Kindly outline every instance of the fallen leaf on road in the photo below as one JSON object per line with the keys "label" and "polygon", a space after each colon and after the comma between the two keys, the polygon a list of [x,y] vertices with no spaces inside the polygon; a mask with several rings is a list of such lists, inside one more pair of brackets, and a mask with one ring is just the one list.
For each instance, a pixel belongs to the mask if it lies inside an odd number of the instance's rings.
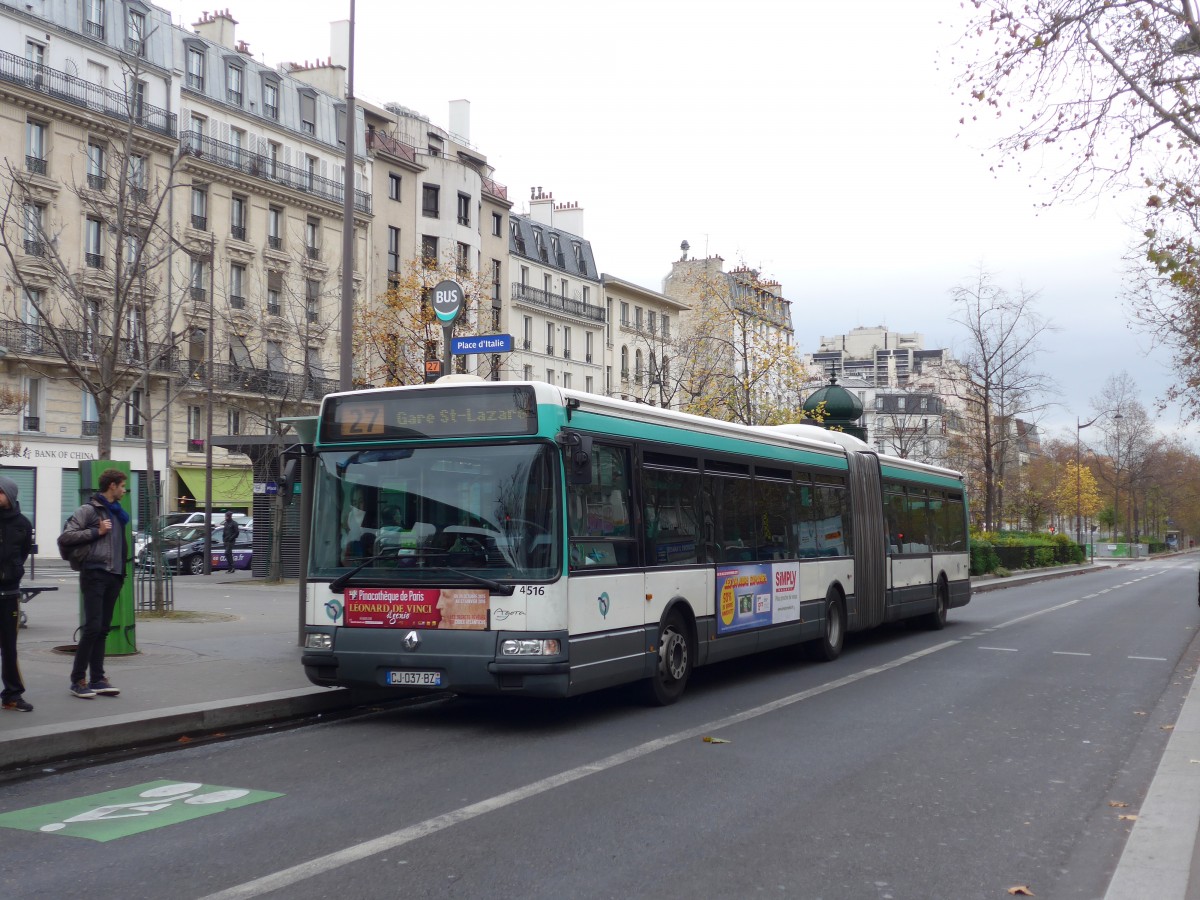
{"label": "fallen leaf on road", "polygon": [[1171,731],[1175,727],[1174,724],[1160,726],[1160,730],[1167,731]]}
{"label": "fallen leaf on road", "polygon": [[182,743],[189,743],[193,740],[191,738],[185,735],[180,737],[177,742]]}
{"label": "fallen leaf on road", "polygon": [[720,744],[729,743],[730,741],[724,739],[716,738],[709,736],[703,737],[703,741],[707,743]]}
{"label": "fallen leaf on road", "polygon": [[1142,711],[1136,711],[1135,710],[1134,715],[1141,716],[1146,716],[1147,714],[1146,712]]}
{"label": "fallen leaf on road", "polygon": [[1128,807],[1128,803],[1119,801],[1109,801],[1108,806],[1115,808],[1124,808]]}
{"label": "fallen leaf on road", "polygon": [[1011,895],[1032,896],[1036,896],[1027,886],[1021,885],[1009,887],[1007,892]]}
{"label": "fallen leaf on road", "polygon": [[1121,821],[1137,821],[1139,817],[1135,814],[1122,814],[1117,817]]}

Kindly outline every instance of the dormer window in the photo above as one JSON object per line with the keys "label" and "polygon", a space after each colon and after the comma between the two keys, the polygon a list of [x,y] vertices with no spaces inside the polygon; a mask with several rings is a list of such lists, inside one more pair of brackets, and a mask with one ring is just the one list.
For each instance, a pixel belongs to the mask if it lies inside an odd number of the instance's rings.
{"label": "dormer window", "polygon": [[315,135],[316,105],[316,93],[310,91],[302,90],[299,97],[300,101],[300,109],[301,129],[305,134]]}
{"label": "dormer window", "polygon": [[263,107],[262,112],[265,117],[276,120],[279,118],[279,86],[275,81],[264,80],[263,84],[262,99]]}
{"label": "dormer window", "polygon": [[241,66],[233,64],[226,64],[226,102],[239,107],[243,105],[244,94],[243,89],[244,71]]}
{"label": "dormer window", "polygon": [[189,89],[199,92],[204,92],[205,68],[205,54],[203,48],[192,46],[187,49],[187,64],[186,85]]}

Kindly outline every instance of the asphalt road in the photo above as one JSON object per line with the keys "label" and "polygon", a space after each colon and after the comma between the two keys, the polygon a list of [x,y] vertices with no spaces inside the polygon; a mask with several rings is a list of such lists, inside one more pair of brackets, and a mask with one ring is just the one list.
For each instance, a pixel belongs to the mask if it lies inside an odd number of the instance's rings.
{"label": "asphalt road", "polygon": [[[622,690],[559,703],[440,700],[301,729],[59,773],[5,787],[0,797],[0,825],[12,812],[138,786],[154,799],[105,798],[28,817],[34,830],[1,829],[0,894],[15,898],[87,894],[93,898],[228,897],[603,897],[1002,898],[1021,885],[1040,898],[1102,897],[1135,817],[1188,689],[1197,659],[1196,561],[1177,558],[980,594],[939,633],[892,627],[850,640],[841,659],[831,665],[800,661],[795,653],[776,653],[698,671],[683,701],[669,709],[642,709]],[[192,813],[220,786],[282,795],[101,843],[72,835],[159,821],[187,804],[173,784],[191,785]]]}

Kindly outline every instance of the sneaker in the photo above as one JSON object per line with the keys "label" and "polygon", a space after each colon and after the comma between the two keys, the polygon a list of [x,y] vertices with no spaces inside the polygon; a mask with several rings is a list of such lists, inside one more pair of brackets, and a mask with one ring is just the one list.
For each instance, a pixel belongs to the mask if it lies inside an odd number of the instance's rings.
{"label": "sneaker", "polygon": [[2,707],[4,710],[8,710],[30,712],[35,708],[21,697],[17,698],[3,702]]}
{"label": "sneaker", "polygon": [[86,687],[96,694],[111,696],[116,696],[120,694],[120,690],[114,686],[105,679],[90,682]]}
{"label": "sneaker", "polygon": [[90,688],[86,682],[81,681],[71,684],[70,689],[73,696],[84,699],[92,699],[96,697],[96,692]]}

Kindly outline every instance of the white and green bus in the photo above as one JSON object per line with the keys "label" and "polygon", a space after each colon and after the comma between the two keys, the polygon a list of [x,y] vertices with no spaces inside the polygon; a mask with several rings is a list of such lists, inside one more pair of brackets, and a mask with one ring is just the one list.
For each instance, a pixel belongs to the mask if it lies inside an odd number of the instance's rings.
{"label": "white and green bus", "polygon": [[967,511],[961,474],[879,454],[859,440],[812,426],[746,427],[537,383],[457,381],[327,395],[311,434],[311,530],[307,558],[305,673],[314,684],[439,689],[466,694],[562,697],[639,681],[653,703],[672,703],[683,693],[693,667],[785,645],[803,645],[821,660],[839,656],[845,634],[912,617],[940,630],[949,610],[970,600]]}

